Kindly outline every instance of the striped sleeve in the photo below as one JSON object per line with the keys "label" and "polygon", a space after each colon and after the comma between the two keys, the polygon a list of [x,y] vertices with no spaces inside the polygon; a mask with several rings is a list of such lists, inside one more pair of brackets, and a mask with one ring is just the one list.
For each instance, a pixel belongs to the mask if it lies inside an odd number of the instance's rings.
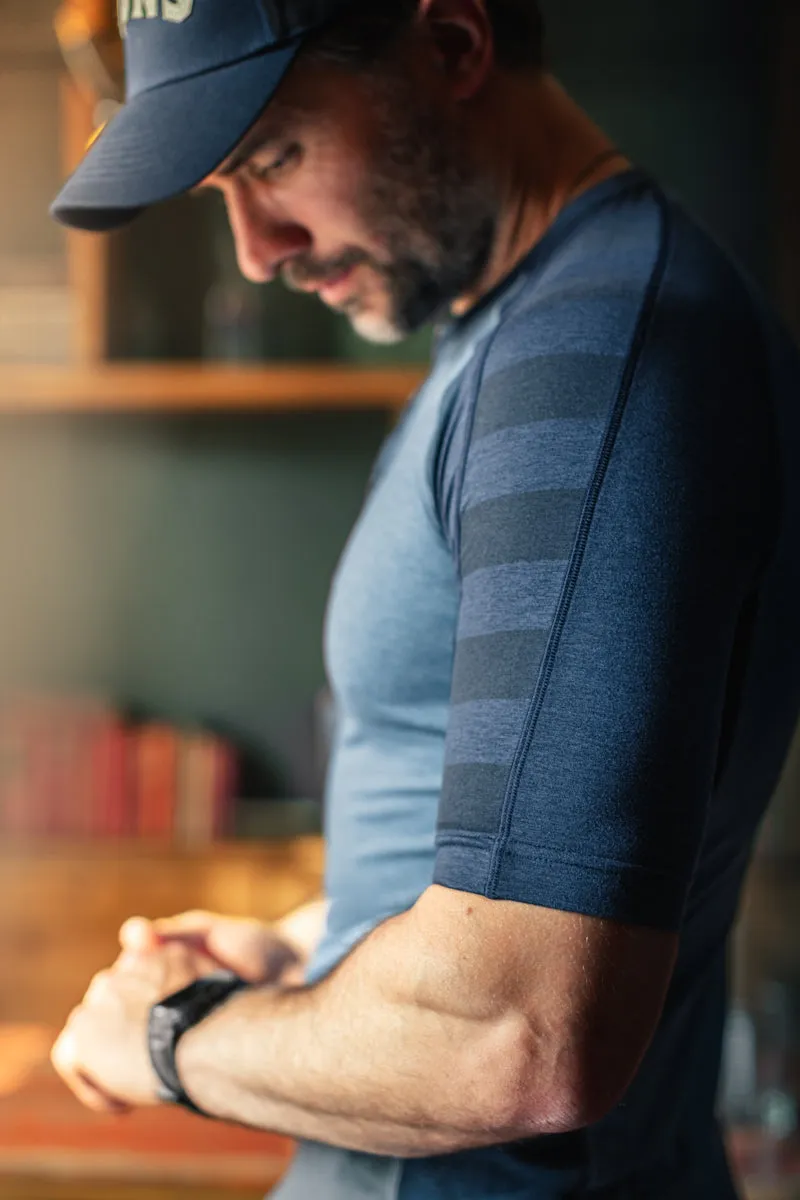
{"label": "striped sleeve", "polygon": [[460,567],[461,592],[444,781],[439,814],[435,882],[455,889],[657,927],[678,928],[699,844],[711,787],[730,653],[748,586],[747,530],[755,512],[739,441],[726,448],[725,408],[743,387],[759,392],[749,351],[720,365],[721,331],[694,320],[690,304],[680,321],[658,302],[657,263],[644,287],[589,290],[577,300],[573,289],[503,323],[474,378],[470,415],[449,438],[447,455],[459,464],[441,476],[451,545]]}

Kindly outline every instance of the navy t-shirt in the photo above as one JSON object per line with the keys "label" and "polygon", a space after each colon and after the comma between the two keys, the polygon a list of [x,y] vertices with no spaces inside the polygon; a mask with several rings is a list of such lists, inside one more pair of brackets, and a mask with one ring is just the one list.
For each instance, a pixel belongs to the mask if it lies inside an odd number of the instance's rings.
{"label": "navy t-shirt", "polygon": [[726,944],[757,826],[776,784],[800,707],[800,363],[783,332],[730,260],[684,211],[640,172],[630,170],[574,201],[506,283],[443,335],[431,375],[385,450],[335,582],[326,629],[327,664],[339,715],[326,806],[330,919],[308,981],[324,977],[378,923],[411,907],[430,884],[680,933],[680,955],[658,1031],[625,1100],[606,1119],[583,1132],[407,1163],[307,1144],[278,1196],[282,1199],[539,1200],[585,1196],[719,1200],[732,1194],[714,1114],[726,996]]}

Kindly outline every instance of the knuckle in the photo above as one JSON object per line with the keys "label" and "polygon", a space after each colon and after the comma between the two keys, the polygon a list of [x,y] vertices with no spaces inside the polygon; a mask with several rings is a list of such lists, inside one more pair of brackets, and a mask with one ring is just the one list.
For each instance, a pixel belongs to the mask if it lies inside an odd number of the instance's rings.
{"label": "knuckle", "polygon": [[74,1039],[71,1034],[68,1026],[55,1043],[50,1052],[50,1059],[53,1066],[60,1075],[64,1076],[70,1073],[74,1067],[75,1057],[75,1048]]}
{"label": "knuckle", "polygon": [[96,974],[92,980],[86,994],[86,1000],[92,1002],[100,1001],[106,997],[108,993],[111,975],[109,971],[105,970]]}
{"label": "knuckle", "polygon": [[122,925],[120,929],[120,935],[124,936],[136,931],[140,926],[143,918],[134,916],[127,919]]}

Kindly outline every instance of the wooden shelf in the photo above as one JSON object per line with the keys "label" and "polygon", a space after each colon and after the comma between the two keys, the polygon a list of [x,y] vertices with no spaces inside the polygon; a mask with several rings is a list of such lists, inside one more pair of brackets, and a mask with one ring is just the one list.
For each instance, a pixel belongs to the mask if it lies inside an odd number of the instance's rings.
{"label": "wooden shelf", "polygon": [[98,838],[81,840],[71,839],[4,839],[0,846],[0,867],[11,863],[18,864],[27,860],[59,860],[70,863],[92,861],[96,859],[123,861],[145,861],[154,863],[196,861],[235,861],[262,862],[277,860],[283,865],[316,872],[321,869],[324,852],[323,838],[316,834],[305,835],[268,838],[231,838],[196,847],[181,846],[169,841],[128,837],[120,839]]}
{"label": "wooden shelf", "polygon": [[399,410],[424,378],[422,368],[406,367],[373,369],[333,364],[285,366],[184,363],[166,364],[112,363],[82,367],[0,365],[0,413],[55,412],[157,412],[266,411],[280,413],[315,411]]}

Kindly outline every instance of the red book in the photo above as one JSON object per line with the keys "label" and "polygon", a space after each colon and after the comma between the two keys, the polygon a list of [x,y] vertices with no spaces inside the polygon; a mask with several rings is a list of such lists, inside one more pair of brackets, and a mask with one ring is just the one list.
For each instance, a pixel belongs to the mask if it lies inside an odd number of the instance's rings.
{"label": "red book", "polygon": [[26,800],[28,833],[41,837],[52,837],[61,831],[59,818],[64,816],[63,809],[64,800],[63,781],[59,772],[59,729],[53,710],[41,702],[32,702],[25,710],[26,739],[27,743]]}
{"label": "red book", "polygon": [[91,732],[89,750],[91,777],[90,791],[91,799],[91,829],[94,836],[121,839],[133,835],[136,831],[134,804],[131,736],[118,717],[108,715],[105,719],[98,721]]}
{"label": "red book", "polygon": [[0,713],[0,826],[4,835],[10,837],[22,837],[30,833],[30,792],[29,769],[30,747],[28,723],[20,706],[8,703],[4,705]]}
{"label": "red book", "polygon": [[213,836],[216,841],[232,837],[234,833],[235,802],[238,779],[238,761],[234,746],[216,737],[215,742],[216,765],[214,779]]}
{"label": "red book", "polygon": [[32,715],[31,773],[32,805],[31,810],[35,833],[49,838],[60,837],[79,837],[82,832],[76,763],[76,742],[78,722],[78,707],[72,703],[55,698],[40,701],[34,708]]}
{"label": "red book", "polygon": [[101,705],[78,703],[74,708],[69,724],[66,748],[66,768],[69,774],[70,814],[70,835],[83,839],[92,837],[94,832],[96,801],[94,793],[95,781],[94,777],[93,750],[95,729],[108,718],[105,710]]}
{"label": "red book", "polygon": [[33,696],[23,696],[9,703],[4,710],[2,723],[3,795],[4,823],[9,835],[25,838],[52,836],[56,831],[58,810],[56,805],[63,800],[63,783],[58,774],[57,719],[52,701]]}
{"label": "red book", "polygon": [[177,732],[169,726],[155,723],[140,727],[132,733],[134,749],[134,768],[135,824],[137,833],[141,838],[172,839],[174,835],[178,774],[178,756],[179,738]]}
{"label": "red book", "polygon": [[31,757],[32,820],[36,833],[49,837],[86,838],[93,834],[97,803],[94,794],[95,783],[92,755],[95,730],[108,720],[107,710],[99,703],[78,697],[65,700],[56,698],[42,702],[34,708]]}

